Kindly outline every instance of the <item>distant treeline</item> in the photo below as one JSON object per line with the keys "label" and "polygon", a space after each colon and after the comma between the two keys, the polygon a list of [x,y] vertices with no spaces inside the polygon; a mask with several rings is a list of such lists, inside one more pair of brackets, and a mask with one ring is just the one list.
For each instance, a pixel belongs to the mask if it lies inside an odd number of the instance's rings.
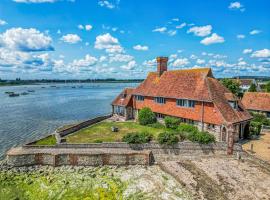
{"label": "distant treeline", "polygon": [[1,80],[0,78],[0,86],[7,85],[22,85],[33,84],[52,83],[104,83],[122,83],[137,82],[141,82],[144,80],[142,79],[116,79],[112,78],[104,79],[86,79],[82,80],[72,79],[67,80],[51,79],[44,79],[26,80],[22,80],[18,78],[15,80]]}
{"label": "distant treeline", "polygon": [[260,81],[270,81],[270,77],[268,76],[236,76],[232,78],[236,79],[238,78],[241,79],[254,79]]}

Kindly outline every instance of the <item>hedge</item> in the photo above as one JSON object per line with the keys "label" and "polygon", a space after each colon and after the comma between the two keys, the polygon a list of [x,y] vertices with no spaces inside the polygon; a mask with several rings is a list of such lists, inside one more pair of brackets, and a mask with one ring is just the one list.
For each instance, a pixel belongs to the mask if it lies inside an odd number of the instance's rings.
{"label": "hedge", "polygon": [[178,127],[180,123],[180,119],[173,117],[166,116],[164,119],[166,128],[177,129],[177,127]]}
{"label": "hedge", "polygon": [[155,115],[150,108],[146,107],[142,108],[139,112],[138,116],[138,120],[141,125],[145,125],[152,124],[156,123],[157,120]]}

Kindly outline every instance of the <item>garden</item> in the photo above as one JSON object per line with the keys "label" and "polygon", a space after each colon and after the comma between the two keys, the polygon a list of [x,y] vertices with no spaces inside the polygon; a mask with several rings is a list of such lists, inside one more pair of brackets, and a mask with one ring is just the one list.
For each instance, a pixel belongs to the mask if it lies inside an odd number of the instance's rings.
{"label": "garden", "polygon": [[[66,139],[67,143],[91,143],[114,142],[126,142],[130,144],[138,144],[147,143],[152,141],[156,141],[161,144],[172,145],[180,141],[188,140],[194,142],[205,144],[215,142],[215,137],[207,132],[202,132],[198,130],[198,128],[192,125],[184,123],[181,123],[180,119],[172,117],[165,117],[164,121],[165,124],[158,123],[155,115],[150,108],[144,108],[140,110],[138,118],[138,122],[120,122],[104,121],[88,127],[67,136]],[[116,131],[111,130],[114,126],[118,130]]]}

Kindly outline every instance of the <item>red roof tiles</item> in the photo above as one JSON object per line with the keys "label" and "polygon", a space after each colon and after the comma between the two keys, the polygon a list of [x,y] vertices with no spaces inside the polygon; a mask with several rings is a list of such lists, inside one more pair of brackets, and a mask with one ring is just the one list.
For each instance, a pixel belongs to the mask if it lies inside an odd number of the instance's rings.
{"label": "red roof tiles", "polygon": [[246,92],[243,97],[242,102],[245,107],[250,110],[267,111],[269,112],[270,110],[270,93],[256,92]]}
{"label": "red roof tiles", "polygon": [[113,100],[112,105],[125,106],[125,107],[129,105],[130,107],[132,104],[132,93],[134,89],[132,88],[126,88]]}

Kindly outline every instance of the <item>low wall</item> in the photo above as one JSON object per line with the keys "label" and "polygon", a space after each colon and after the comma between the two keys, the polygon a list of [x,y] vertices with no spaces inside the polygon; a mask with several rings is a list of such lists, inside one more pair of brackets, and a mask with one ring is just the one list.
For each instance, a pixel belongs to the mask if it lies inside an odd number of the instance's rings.
{"label": "low wall", "polygon": [[61,137],[63,137],[70,134],[75,132],[83,128],[85,128],[89,126],[102,121],[111,117],[113,115],[109,114],[111,115],[107,115],[98,117],[82,122],[75,125],[62,130],[56,131]]}
{"label": "low wall", "polygon": [[[49,148],[57,150],[66,149],[98,149],[103,150],[105,149],[109,151],[112,149],[120,151],[125,150],[123,151],[133,150],[139,152],[147,150],[152,152],[153,158],[152,156],[153,162],[159,162],[171,160],[176,160],[183,157],[197,157],[204,156],[223,155],[227,155],[227,144],[225,143],[219,142],[211,144],[201,144],[189,142],[180,142],[172,146],[167,146],[161,145],[157,143],[137,144],[129,144],[120,142],[118,143],[101,143],[79,144],[59,144],[52,147],[48,146],[34,146],[28,145],[23,147],[28,149],[34,148],[38,149]],[[242,152],[242,146],[237,143],[234,146],[234,153]]]}
{"label": "low wall", "polygon": [[21,149],[13,149],[7,153],[7,161],[8,165],[17,167],[22,166],[43,165],[60,166],[64,165],[83,166],[90,166],[113,165],[151,165],[151,151],[120,151],[122,152],[115,151],[103,152],[87,150],[89,151],[71,150],[73,149],[59,151],[58,149],[37,150],[33,149],[29,150]]}

